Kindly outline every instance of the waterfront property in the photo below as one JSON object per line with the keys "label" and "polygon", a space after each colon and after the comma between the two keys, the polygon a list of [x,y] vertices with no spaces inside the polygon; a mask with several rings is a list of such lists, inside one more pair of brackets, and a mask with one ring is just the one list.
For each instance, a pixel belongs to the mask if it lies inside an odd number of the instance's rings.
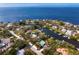
{"label": "waterfront property", "polygon": [[[45,55],[43,54],[48,55],[53,55],[57,54],[55,55],[66,54],[79,54],[78,52],[79,50],[79,42],[71,37],[72,35],[78,39],[79,38],[78,33],[78,27],[75,26],[75,29],[73,26],[75,25],[71,25],[63,24],[64,23],[60,21],[48,20],[40,20],[42,21],[38,20],[39,21],[35,20],[28,20],[24,21],[21,21],[17,23],[18,22],[10,23],[8,25],[8,22],[6,26],[5,24],[3,29],[3,27],[0,28],[0,49],[1,47],[0,52],[0,54],[9,54],[16,55],[14,54],[21,55]],[[70,52],[67,52],[68,51]]]}

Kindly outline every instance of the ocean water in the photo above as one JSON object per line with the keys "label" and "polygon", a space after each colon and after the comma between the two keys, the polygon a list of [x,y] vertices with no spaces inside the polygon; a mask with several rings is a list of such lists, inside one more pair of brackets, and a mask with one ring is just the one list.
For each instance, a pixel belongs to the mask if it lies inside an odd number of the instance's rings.
{"label": "ocean water", "polygon": [[40,20],[45,19],[56,19],[68,22],[75,24],[78,24],[79,26],[79,7],[0,7],[0,21],[7,22],[13,22],[26,19],[42,19]]}

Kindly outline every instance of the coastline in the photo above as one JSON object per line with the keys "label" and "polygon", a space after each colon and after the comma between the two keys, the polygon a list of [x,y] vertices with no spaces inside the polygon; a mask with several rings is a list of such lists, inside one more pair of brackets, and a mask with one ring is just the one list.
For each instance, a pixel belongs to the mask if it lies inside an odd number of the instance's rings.
{"label": "coastline", "polygon": [[[10,22],[6,23],[4,22],[0,22],[0,30],[1,44],[0,42],[1,48],[1,52],[2,50],[1,54],[14,54],[16,55],[19,51],[19,54],[25,55],[25,53],[29,55],[29,54],[40,55],[46,55],[44,54],[51,55],[51,54],[53,55],[68,54],[66,55],[71,54],[79,54],[78,52],[79,50],[78,41],[79,43],[79,26],[77,25],[72,24],[68,22],[64,22],[59,20],[43,19],[42,20],[40,19],[24,19],[26,20],[21,20],[18,22],[12,22],[14,23]],[[64,53],[64,51],[63,50],[60,54],[59,52],[61,51],[58,51],[63,49],[65,49],[68,51],[65,51],[67,53]],[[8,43],[8,45],[12,43],[13,43],[13,46],[11,46],[7,48],[6,48]],[[4,47],[6,50],[6,52],[3,51]],[[45,52],[45,51],[48,52],[46,51],[51,51],[47,53],[45,53]],[[42,27],[43,31],[42,33],[41,29]],[[8,38],[9,40],[6,39]],[[45,29],[46,28],[48,29]],[[3,40],[4,39],[6,40]],[[29,44],[30,43],[32,44]],[[12,52],[13,51],[15,52]],[[52,51],[52,54],[51,52]]]}
{"label": "coastline", "polygon": [[62,21],[62,22],[71,24],[79,26],[79,23],[73,23],[73,22],[60,19],[55,19],[57,18],[53,19],[52,18],[48,19],[44,19],[32,18],[26,18],[24,19],[20,19],[12,21],[14,20],[10,21],[12,20],[0,20],[0,22],[7,23],[11,22],[9,23],[11,23],[23,21],[31,19],[29,20],[42,20],[40,21],[45,20],[55,20]]}

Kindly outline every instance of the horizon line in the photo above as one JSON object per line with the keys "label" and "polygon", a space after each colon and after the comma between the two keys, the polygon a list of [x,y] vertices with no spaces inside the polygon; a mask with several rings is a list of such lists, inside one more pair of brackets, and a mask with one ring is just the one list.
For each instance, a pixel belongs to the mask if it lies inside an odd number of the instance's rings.
{"label": "horizon line", "polygon": [[79,7],[79,3],[0,3],[0,7]]}

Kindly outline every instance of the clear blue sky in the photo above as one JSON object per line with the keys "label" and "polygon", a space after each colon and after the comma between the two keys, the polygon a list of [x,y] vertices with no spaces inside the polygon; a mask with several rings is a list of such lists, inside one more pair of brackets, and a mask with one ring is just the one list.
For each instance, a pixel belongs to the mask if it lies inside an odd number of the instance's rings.
{"label": "clear blue sky", "polygon": [[21,3],[0,3],[0,7],[79,7],[79,3],[25,3],[27,4]]}

